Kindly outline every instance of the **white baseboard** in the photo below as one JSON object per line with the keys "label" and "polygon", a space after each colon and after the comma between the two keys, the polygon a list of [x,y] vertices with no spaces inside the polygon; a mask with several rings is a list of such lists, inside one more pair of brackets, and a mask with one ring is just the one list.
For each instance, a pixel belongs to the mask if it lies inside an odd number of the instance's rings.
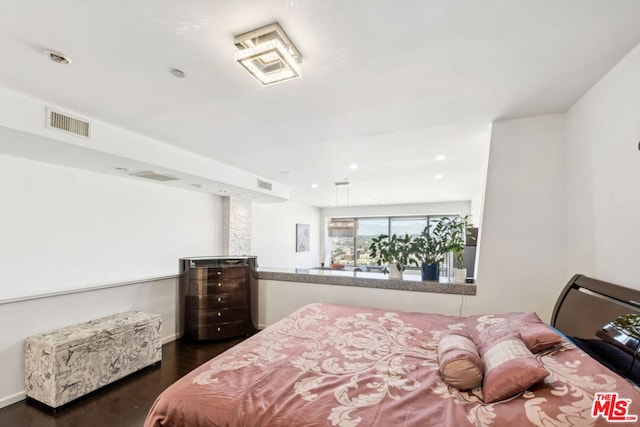
{"label": "white baseboard", "polygon": [[179,338],[179,334],[175,333],[177,334],[170,335],[162,339],[162,345],[164,345],[168,343],[176,340]]}
{"label": "white baseboard", "polygon": [[15,394],[8,396],[0,398],[0,408],[3,408],[10,405],[18,402],[25,399],[26,395],[24,391],[22,391]]}

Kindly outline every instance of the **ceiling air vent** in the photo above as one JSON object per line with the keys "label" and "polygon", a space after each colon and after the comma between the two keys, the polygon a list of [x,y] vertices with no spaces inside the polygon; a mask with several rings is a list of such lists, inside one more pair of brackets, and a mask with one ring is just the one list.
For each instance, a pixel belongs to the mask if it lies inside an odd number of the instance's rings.
{"label": "ceiling air vent", "polygon": [[87,138],[89,138],[90,132],[90,123],[86,121],[49,109],[47,109],[47,123],[49,128],[57,129]]}
{"label": "ceiling air vent", "polygon": [[178,180],[178,178],[166,175],[159,174],[152,171],[145,171],[141,172],[131,173],[130,176],[134,176],[136,177],[148,179],[156,181],[164,182],[169,181]]}
{"label": "ceiling air vent", "polygon": [[272,183],[267,182],[259,179],[257,179],[257,186],[258,188],[267,190],[271,191],[272,189]]}

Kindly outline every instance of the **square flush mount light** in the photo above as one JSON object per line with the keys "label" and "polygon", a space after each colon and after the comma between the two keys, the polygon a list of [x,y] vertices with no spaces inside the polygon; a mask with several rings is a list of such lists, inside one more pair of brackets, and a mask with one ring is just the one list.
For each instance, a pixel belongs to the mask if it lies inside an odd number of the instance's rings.
{"label": "square flush mount light", "polygon": [[264,86],[269,85],[296,78],[301,77],[300,63],[302,57],[300,53],[277,22],[264,27],[239,35],[235,37],[235,45],[239,50],[235,57],[236,61]]}

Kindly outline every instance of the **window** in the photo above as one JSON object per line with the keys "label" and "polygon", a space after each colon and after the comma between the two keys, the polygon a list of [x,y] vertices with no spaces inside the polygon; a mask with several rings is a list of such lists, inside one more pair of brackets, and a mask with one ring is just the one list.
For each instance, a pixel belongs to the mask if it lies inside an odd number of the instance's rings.
{"label": "window", "polygon": [[427,225],[428,221],[428,217],[408,218],[402,218],[397,217],[393,218],[390,218],[390,234],[395,234],[399,236],[406,234],[413,236],[419,235],[424,229]]}
{"label": "window", "polygon": [[363,266],[376,265],[375,261],[370,256],[369,246],[372,244],[372,238],[382,234],[388,234],[389,227],[388,218],[376,218],[374,219],[358,219],[358,225],[355,242],[356,264],[354,265]]}
{"label": "window", "polygon": [[427,225],[444,217],[440,215],[436,216],[394,217],[362,218],[352,218],[355,223],[355,233],[330,233],[333,235],[328,237],[331,250],[331,261],[335,264],[340,264],[347,267],[361,267],[376,266],[375,261],[371,259],[369,248],[373,237],[383,234],[391,234],[402,235],[406,233],[412,236],[420,234]]}
{"label": "window", "polygon": [[340,264],[346,266],[354,266],[354,237],[330,237],[331,251],[331,264]]}

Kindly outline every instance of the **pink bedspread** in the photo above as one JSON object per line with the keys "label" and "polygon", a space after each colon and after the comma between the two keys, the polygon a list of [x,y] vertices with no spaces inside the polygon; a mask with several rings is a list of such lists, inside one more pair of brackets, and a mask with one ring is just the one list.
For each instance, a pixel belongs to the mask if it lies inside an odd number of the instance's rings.
{"label": "pink bedspread", "polygon": [[437,344],[442,331],[462,328],[475,322],[494,321],[499,315],[467,318],[429,314],[400,312],[326,304],[313,304],[304,307],[191,372],[162,393],[151,409],[144,426],[233,427],[282,426],[398,427],[405,426],[570,426],[610,425],[601,417],[594,419],[591,412],[595,392],[617,391],[620,398],[632,399],[627,413],[640,415],[640,393],[624,380],[567,342],[557,348],[535,355],[549,371],[548,378],[520,396],[492,404],[482,404],[480,388],[470,391],[460,391],[443,383],[438,371]]}

